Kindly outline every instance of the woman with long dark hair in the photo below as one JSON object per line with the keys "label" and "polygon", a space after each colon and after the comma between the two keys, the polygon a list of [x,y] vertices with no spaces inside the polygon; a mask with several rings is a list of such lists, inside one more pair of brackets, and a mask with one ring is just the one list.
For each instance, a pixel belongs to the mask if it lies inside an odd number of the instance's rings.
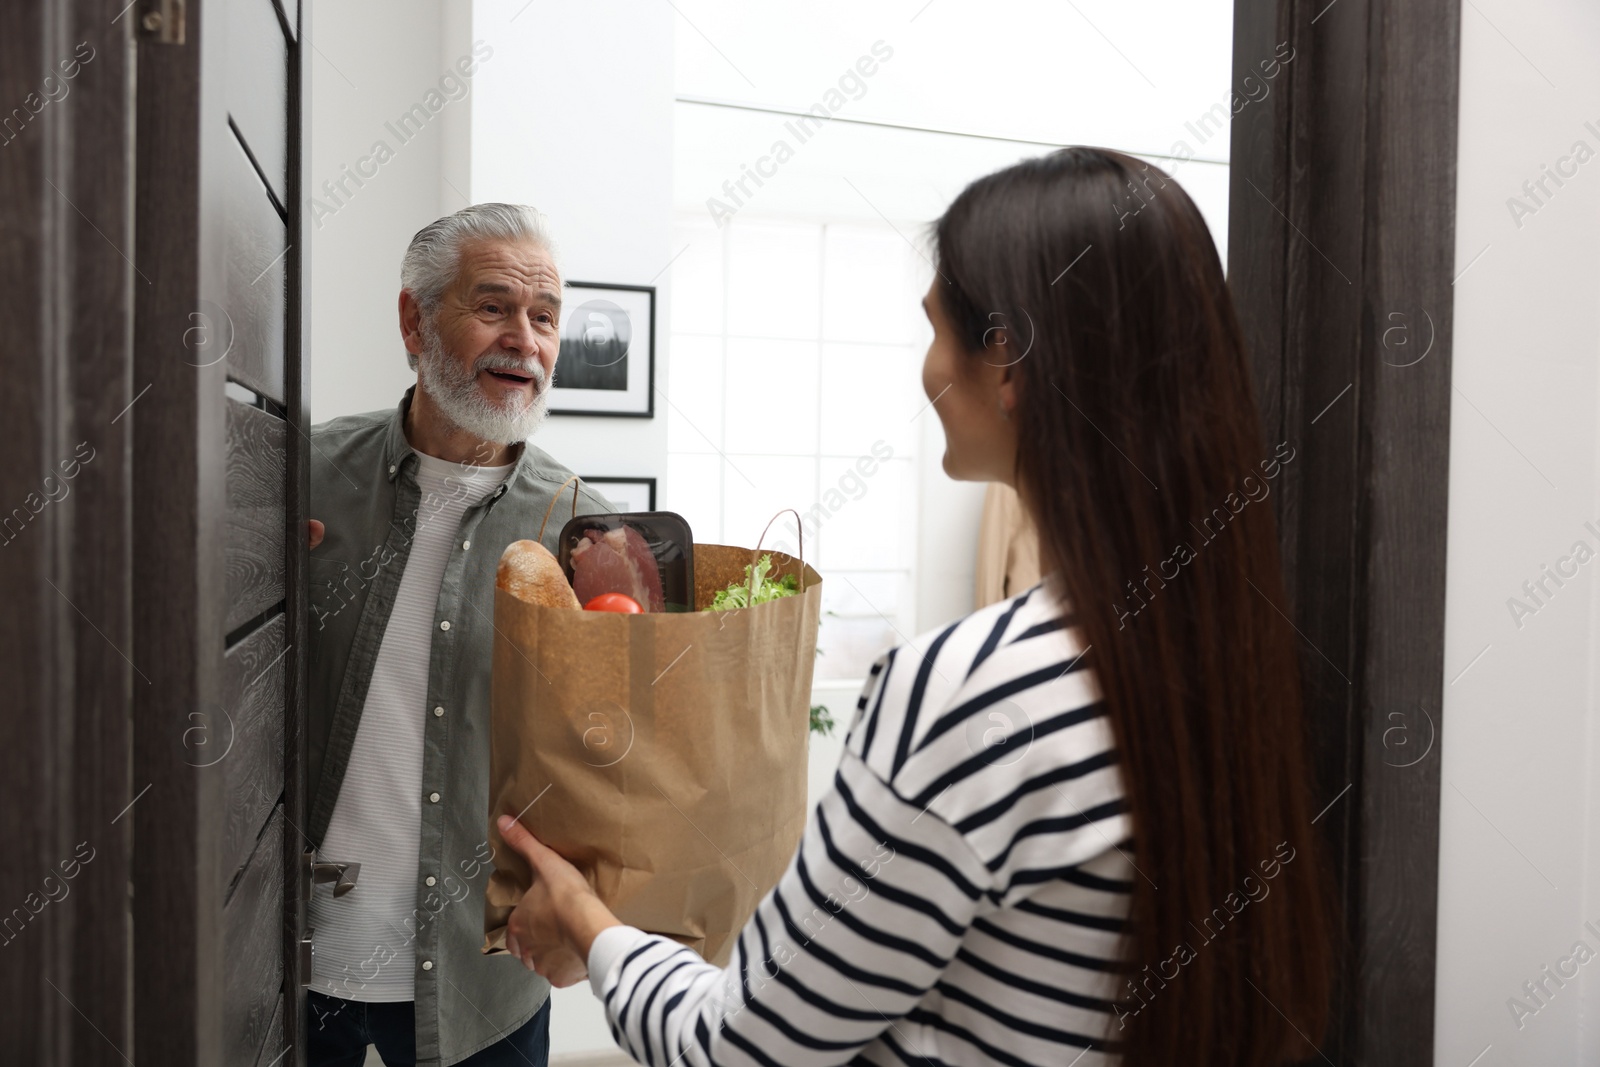
{"label": "woman with long dark hair", "polygon": [[589,975],[624,1049],[652,1064],[976,1063],[1267,1066],[1309,1056],[1326,1023],[1332,966],[1328,894],[1309,813],[1300,685],[1269,494],[1294,445],[1262,441],[1238,325],[1213,242],[1195,205],[1169,176],[1119,152],[1074,147],[1020,163],[969,185],[936,225],[936,277],[923,303],[934,329],[922,383],[944,426],[948,475],[1013,485],[1039,529],[1043,582],[885,654],[871,670],[831,792],[819,802],[792,865],[743,930],[728,969],[716,968],[669,940],[619,925],[575,869],[507,819],[502,830],[537,872],[509,927],[512,951],[560,986]]}

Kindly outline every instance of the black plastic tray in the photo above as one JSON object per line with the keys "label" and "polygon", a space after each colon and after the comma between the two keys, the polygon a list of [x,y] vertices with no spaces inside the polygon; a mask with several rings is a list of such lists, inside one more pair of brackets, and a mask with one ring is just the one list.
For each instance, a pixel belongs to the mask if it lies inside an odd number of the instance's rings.
{"label": "black plastic tray", "polygon": [[558,561],[569,584],[573,581],[573,569],[570,561],[571,553],[587,530],[609,531],[626,525],[641,535],[655,558],[661,582],[666,612],[694,612],[693,536],[688,523],[680,514],[666,511],[651,512],[586,514],[574,517],[563,526],[559,539]]}

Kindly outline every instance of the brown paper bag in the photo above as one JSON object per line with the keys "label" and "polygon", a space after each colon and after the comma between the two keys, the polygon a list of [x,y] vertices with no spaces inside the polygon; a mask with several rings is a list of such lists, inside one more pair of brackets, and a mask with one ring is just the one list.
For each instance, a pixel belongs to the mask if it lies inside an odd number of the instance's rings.
{"label": "brown paper bag", "polygon": [[[495,596],[489,832],[496,866],[486,890],[484,953],[504,951],[505,923],[531,880],[527,863],[500,839],[495,819],[516,812],[527,829],[581,869],[598,895],[622,922],[683,942],[714,963],[726,964],[738,931],[786,868],[805,827],[810,693],[821,604],[821,578],[813,568],[774,550],[772,576],[800,575],[802,592],[744,609],[631,615],[534,606],[499,588]],[[695,607],[702,609],[762,554],[726,545],[694,545]]]}

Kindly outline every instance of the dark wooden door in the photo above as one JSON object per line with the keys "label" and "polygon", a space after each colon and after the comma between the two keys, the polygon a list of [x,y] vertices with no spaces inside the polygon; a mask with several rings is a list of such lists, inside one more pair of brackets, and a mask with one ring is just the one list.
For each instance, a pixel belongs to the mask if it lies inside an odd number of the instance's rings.
{"label": "dark wooden door", "polygon": [[301,741],[304,535],[293,528],[306,491],[307,414],[302,355],[300,196],[301,17],[295,0],[143,0],[138,7],[136,159],[133,457],[133,657],[148,678],[133,688],[133,788],[146,790],[133,809],[133,1061],[169,1065],[287,1065],[300,1060],[300,969]]}
{"label": "dark wooden door", "polygon": [[1291,602],[1280,607],[1302,639],[1318,822],[1333,860],[1344,927],[1335,1020],[1314,1063],[1376,1065],[1433,1063],[1444,644],[1460,6],[1447,0],[1409,2],[1237,0],[1233,46],[1234,85],[1248,89],[1274,68],[1270,93],[1243,106],[1232,118],[1229,275],[1250,351],[1269,441],[1288,441],[1298,453],[1274,492]]}
{"label": "dark wooden door", "polygon": [[6,298],[0,325],[0,618],[0,682],[7,702],[0,714],[0,1046],[0,1063],[122,1066],[131,1046],[128,868],[131,838],[128,700],[144,664],[131,656],[129,463],[132,348],[128,325],[137,282],[132,263],[130,30],[104,2],[7,4],[0,40],[0,290]]}

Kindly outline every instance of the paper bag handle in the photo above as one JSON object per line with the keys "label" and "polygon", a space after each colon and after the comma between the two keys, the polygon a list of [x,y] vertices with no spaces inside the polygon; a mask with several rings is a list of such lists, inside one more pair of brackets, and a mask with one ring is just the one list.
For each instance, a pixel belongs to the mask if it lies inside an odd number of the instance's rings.
{"label": "paper bag handle", "polygon": [[798,558],[802,565],[799,577],[801,592],[805,589],[805,571],[803,549],[803,524],[801,517],[794,508],[786,508],[778,511],[769,521],[758,540],[756,548],[752,552],[750,570],[748,581],[749,595],[749,603],[753,604],[755,596],[755,564],[760,552],[761,545],[773,522],[785,513],[794,514],[797,526],[797,544]]}
{"label": "paper bag handle", "polygon": [[[574,474],[566,480],[552,497],[540,527],[537,539],[542,542],[545,529],[555,504],[567,485],[580,481],[579,476]],[[576,518],[576,509],[578,501],[579,486],[574,486],[574,494],[572,508],[572,517]]]}

